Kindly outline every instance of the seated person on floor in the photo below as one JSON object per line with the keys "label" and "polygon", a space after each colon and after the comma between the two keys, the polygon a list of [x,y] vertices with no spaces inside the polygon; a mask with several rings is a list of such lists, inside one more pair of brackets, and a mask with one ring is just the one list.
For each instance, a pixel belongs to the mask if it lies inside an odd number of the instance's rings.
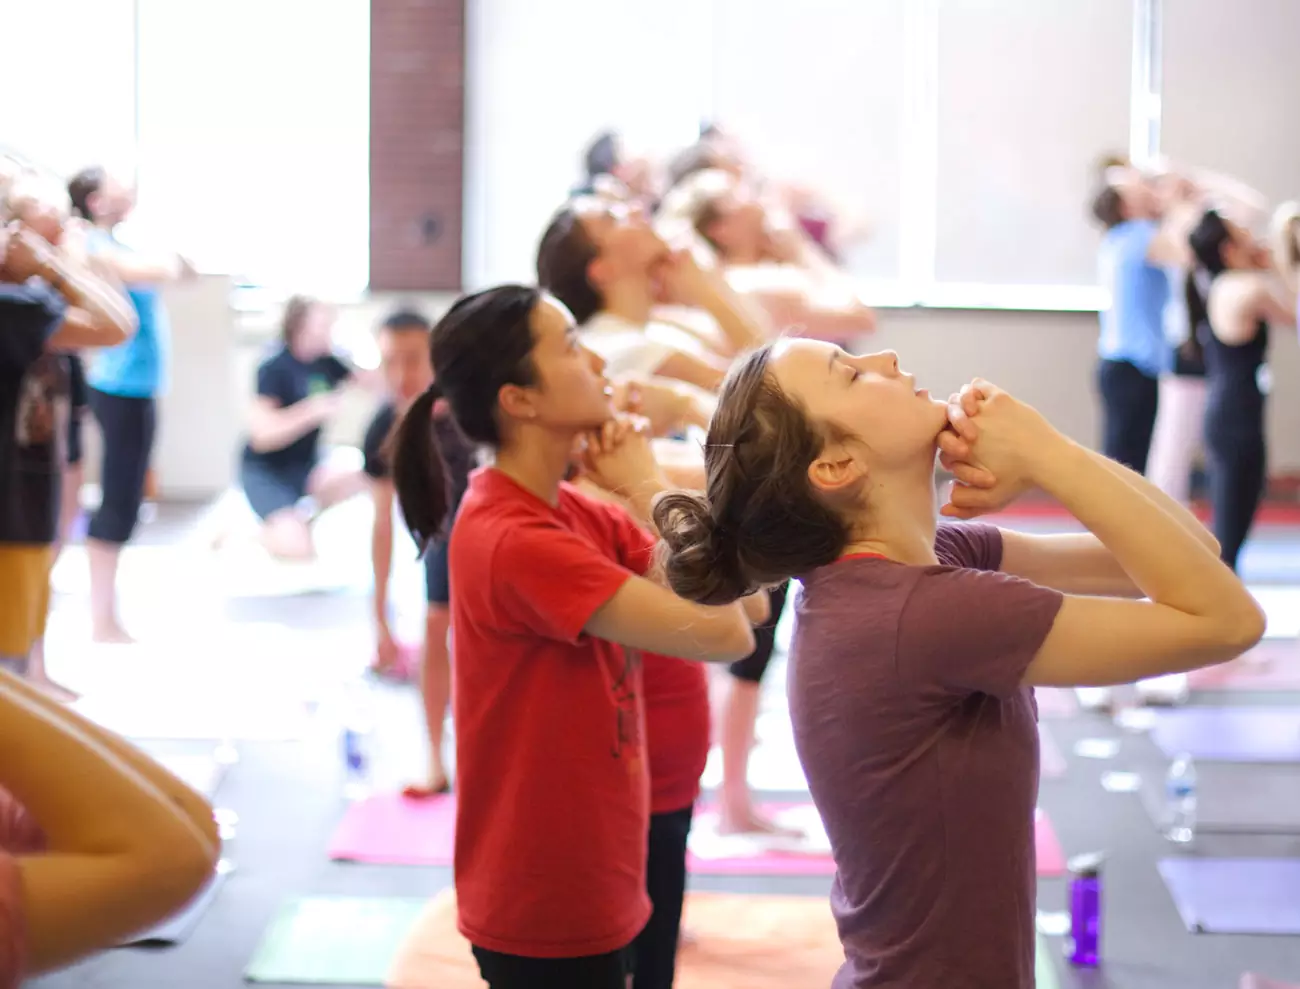
{"label": "seated person on floor", "polygon": [[262,543],[273,556],[291,560],[307,560],[316,555],[309,525],[320,512],[365,490],[365,477],[358,465],[342,462],[342,457],[321,456],[319,440],[322,428],[340,408],[343,386],[352,382],[357,372],[334,352],[332,334],[335,312],[324,303],[302,296],[291,298],[284,312],[280,345],[258,368],[256,394],[249,424],[249,436],[241,457],[240,483],[249,504],[262,522]]}

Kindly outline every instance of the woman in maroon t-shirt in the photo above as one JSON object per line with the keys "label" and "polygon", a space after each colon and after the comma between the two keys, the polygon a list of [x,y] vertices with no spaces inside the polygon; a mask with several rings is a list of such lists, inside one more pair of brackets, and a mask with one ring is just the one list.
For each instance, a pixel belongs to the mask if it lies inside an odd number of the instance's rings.
{"label": "woman in maroon t-shirt", "polygon": [[[1039,773],[1034,687],[1124,683],[1231,659],[1261,638],[1265,618],[1244,585],[1219,560],[1214,539],[1190,513],[1132,472],[1062,437],[1033,409],[981,381],[946,403],[934,400],[900,369],[893,351],[855,357],[828,343],[793,338],[757,351],[736,365],[722,390],[706,446],[707,495],[681,493],[660,499],[654,516],[670,554],[664,568],[671,587],[690,599],[716,605],[797,575],[804,582],[791,657],[790,704],[797,749],[838,866],[830,900],[847,958],[834,988],[893,986],[941,989],[957,984],[1032,989],[1035,977],[1034,814]],[[1001,507],[1032,486],[1058,498],[1092,534],[1027,535],[980,524],[935,523],[934,460],[940,448],[959,481],[943,514],[965,519]]]}

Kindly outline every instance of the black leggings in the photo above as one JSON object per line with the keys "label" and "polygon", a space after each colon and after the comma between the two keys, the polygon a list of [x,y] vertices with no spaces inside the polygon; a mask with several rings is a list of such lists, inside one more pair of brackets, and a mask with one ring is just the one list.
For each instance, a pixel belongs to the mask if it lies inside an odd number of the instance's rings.
{"label": "black leggings", "polygon": [[649,834],[647,869],[647,887],[653,910],[650,920],[634,943],[634,989],[672,989],[679,942],[682,912],[687,875],[687,846],[693,815],[693,806],[681,810],[652,815]]}
{"label": "black leggings", "polygon": [[156,412],[154,399],[112,395],[92,388],[88,390],[89,405],[102,433],[103,449],[100,482],[102,497],[100,506],[89,522],[88,538],[119,545],[129,541],[137,522],[144,495],[146,480],[155,433]]}
{"label": "black leggings", "polygon": [[473,946],[472,951],[483,979],[490,989],[626,989],[626,979],[630,971],[630,948],[604,955],[562,959],[529,958],[505,954]]}
{"label": "black leggings", "polygon": [[1098,387],[1102,402],[1102,450],[1105,455],[1141,474],[1145,474],[1156,418],[1158,402],[1158,379],[1147,375],[1128,362],[1104,360],[1099,361],[1097,373]]}
{"label": "black leggings", "polygon": [[788,582],[768,591],[770,614],[766,622],[754,628],[755,649],[749,656],[730,664],[729,670],[732,675],[740,680],[756,683],[760,683],[775,649],[776,637],[776,628],[786,604],[789,588]]}
{"label": "black leggings", "polygon": [[1266,486],[1266,449],[1264,435],[1264,398],[1253,376],[1248,379],[1212,377],[1205,418],[1205,433],[1214,534],[1220,544],[1222,560],[1236,571],[1240,552],[1249,534]]}

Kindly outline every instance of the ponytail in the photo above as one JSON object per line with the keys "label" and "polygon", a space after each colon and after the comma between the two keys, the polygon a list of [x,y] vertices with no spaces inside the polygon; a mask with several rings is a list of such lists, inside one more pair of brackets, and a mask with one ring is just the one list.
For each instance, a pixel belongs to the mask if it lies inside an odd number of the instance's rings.
{"label": "ponytail", "polygon": [[1185,274],[1184,291],[1188,329],[1188,338],[1178,348],[1184,360],[1192,364],[1202,364],[1204,360],[1202,341],[1202,328],[1209,332],[1208,304],[1199,284],[1200,274],[1194,267]]}
{"label": "ponytail", "polygon": [[449,479],[433,425],[434,404],[442,397],[442,389],[434,382],[415,399],[400,420],[388,442],[394,484],[403,518],[422,555],[440,534],[450,511]]}

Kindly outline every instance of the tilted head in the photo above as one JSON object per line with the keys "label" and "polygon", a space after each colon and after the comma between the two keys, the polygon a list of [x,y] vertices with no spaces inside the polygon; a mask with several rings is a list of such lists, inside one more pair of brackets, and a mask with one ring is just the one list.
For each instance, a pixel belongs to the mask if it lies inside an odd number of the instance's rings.
{"label": "tilted head", "polygon": [[525,428],[553,433],[570,446],[578,434],[600,427],[612,416],[610,385],[604,374],[604,361],[580,344],[573,318],[564,306],[535,286],[504,285],[460,298],[437,323],[428,337],[434,383],[412,403],[399,425],[395,440],[393,476],[405,519],[418,543],[436,537],[449,509],[446,474],[434,444],[431,422],[434,401],[444,397],[458,429],[473,443],[500,449],[518,441]]}
{"label": "tilted head", "polygon": [[281,319],[281,338],[285,347],[302,361],[311,361],[329,354],[333,347],[333,331],[337,314],[333,306],[309,296],[295,294],[286,302]]}
{"label": "tilted head", "polygon": [[671,587],[681,596],[707,603],[722,603],[833,562],[870,518],[873,501],[887,491],[898,490],[911,497],[913,485],[931,484],[936,440],[947,423],[945,404],[931,399],[900,367],[893,351],[853,357],[828,342],[788,338],[757,350],[738,362],[723,385],[705,449],[707,487],[703,496],[679,492],[662,497],[656,507],[654,518],[668,548],[666,570]]}
{"label": "tilted head", "polygon": [[746,184],[725,171],[710,169],[695,174],[675,188],[666,198],[660,213],[668,221],[678,220],[689,226],[725,261],[733,257],[749,257],[761,252],[767,225],[766,209]]}
{"label": "tilted head", "polygon": [[553,217],[540,241],[536,263],[539,284],[567,307],[580,326],[604,308],[605,295],[611,286],[623,280],[649,281],[653,265],[664,257],[667,247],[652,228],[643,210],[636,203],[616,202],[593,196],[584,196],[571,201]]}
{"label": "tilted head", "polygon": [[73,210],[75,214],[98,225],[111,226],[124,221],[130,214],[135,204],[135,190],[99,165],[81,170],[68,182],[68,192]]}

